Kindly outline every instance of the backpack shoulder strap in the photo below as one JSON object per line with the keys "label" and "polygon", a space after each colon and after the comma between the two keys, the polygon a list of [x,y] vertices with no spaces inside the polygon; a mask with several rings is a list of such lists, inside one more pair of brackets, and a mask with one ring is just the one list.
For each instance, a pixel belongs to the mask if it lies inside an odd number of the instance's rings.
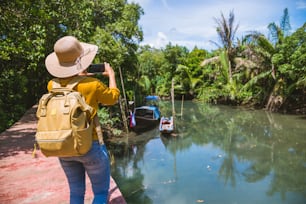
{"label": "backpack shoulder strap", "polygon": [[[65,88],[73,90],[74,87],[81,81],[87,77],[85,76],[75,76],[77,77],[73,77],[68,83]],[[60,83],[60,79],[59,78],[56,78],[52,79],[52,88],[55,89],[53,88],[57,89],[62,87]]]}
{"label": "backpack shoulder strap", "polygon": [[60,88],[61,86],[59,79],[60,78],[55,78],[53,79],[52,80],[52,86],[53,90],[55,88]]}
{"label": "backpack shoulder strap", "polygon": [[73,77],[68,83],[66,87],[70,89],[72,89],[81,81],[87,77],[85,76],[75,76],[77,77]]}

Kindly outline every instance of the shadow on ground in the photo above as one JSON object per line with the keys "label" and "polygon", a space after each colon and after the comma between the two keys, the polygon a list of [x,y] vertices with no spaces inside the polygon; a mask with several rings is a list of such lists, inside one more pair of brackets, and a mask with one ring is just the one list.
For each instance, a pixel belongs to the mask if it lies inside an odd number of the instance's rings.
{"label": "shadow on ground", "polygon": [[36,117],[36,111],[37,107],[35,106],[34,106],[27,111],[21,119],[17,122],[10,128],[0,134],[0,159],[18,154],[18,152],[23,151],[26,153],[32,152],[33,150],[34,145],[35,141],[36,123],[37,122]]}

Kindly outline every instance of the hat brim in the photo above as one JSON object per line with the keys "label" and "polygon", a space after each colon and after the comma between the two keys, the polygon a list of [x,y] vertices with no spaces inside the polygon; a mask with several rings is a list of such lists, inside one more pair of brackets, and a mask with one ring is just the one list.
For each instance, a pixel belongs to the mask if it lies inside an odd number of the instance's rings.
{"label": "hat brim", "polygon": [[84,52],[82,56],[78,61],[79,62],[72,63],[68,63],[64,64],[60,63],[55,52],[52,53],[47,56],[45,61],[45,65],[47,70],[52,76],[60,78],[65,78],[73,76],[78,74],[87,69],[92,62],[95,57],[98,50],[98,46],[91,44],[80,42],[82,47],[83,47]]}

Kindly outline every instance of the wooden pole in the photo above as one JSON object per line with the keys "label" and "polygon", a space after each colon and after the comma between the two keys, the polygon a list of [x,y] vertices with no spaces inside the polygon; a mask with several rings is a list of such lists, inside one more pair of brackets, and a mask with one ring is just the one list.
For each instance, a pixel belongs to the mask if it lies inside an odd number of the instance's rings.
{"label": "wooden pole", "polygon": [[123,93],[124,99],[120,98],[122,97],[120,96],[119,100],[121,112],[122,118],[123,123],[124,127],[126,133],[129,133],[127,117],[126,116],[127,110],[126,112],[127,107],[127,103],[125,91],[123,80],[121,69],[120,65],[119,67],[120,78],[121,80],[121,85]]}
{"label": "wooden pole", "polygon": [[122,117],[123,125],[124,125],[124,129],[126,133],[129,133],[128,125],[128,121],[126,115],[125,108],[124,99],[121,98],[121,95],[119,98],[119,103]]}
{"label": "wooden pole", "polygon": [[183,109],[184,99],[184,95],[182,95],[181,109],[181,119],[183,116]]}
{"label": "wooden pole", "polygon": [[175,115],[176,117],[174,102],[174,79],[172,79],[171,88],[171,93],[172,107],[172,111],[173,121],[174,129],[176,129],[175,124]]}
{"label": "wooden pole", "polygon": [[128,107],[127,102],[125,90],[123,79],[122,74],[121,68],[119,65],[119,71],[121,83],[122,91],[123,91],[123,95],[125,102],[125,107]]}

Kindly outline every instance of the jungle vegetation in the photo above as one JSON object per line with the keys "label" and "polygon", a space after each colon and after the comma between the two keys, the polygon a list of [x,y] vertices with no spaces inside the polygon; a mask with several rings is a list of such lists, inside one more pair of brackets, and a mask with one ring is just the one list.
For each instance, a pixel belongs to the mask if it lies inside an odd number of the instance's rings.
{"label": "jungle vegetation", "polygon": [[256,108],[264,108],[269,111],[305,114],[306,110],[305,98],[306,94],[306,23],[295,31],[291,30],[288,9],[284,9],[282,18],[280,22],[267,22],[267,26],[270,32],[268,37],[256,31],[251,31],[239,39],[235,35],[240,26],[235,23],[235,16],[232,10],[227,18],[222,12],[220,17],[215,17],[216,31],[219,37],[219,42],[213,42],[216,46],[215,50],[209,51],[195,47],[191,51],[183,46],[170,44],[160,49],[139,45],[143,38],[143,33],[138,21],[144,13],[143,9],[136,3],[130,3],[126,0],[82,0],[78,1],[66,0],[37,0],[27,1],[17,0],[15,1],[3,1],[0,5],[0,67],[0,85],[1,89],[0,106],[0,130],[2,131],[13,124],[29,108],[37,103],[42,94],[46,92],[46,84],[52,77],[47,72],[44,66],[45,57],[53,51],[53,46],[57,39],[66,35],[74,35],[82,41],[93,43],[99,45],[99,52],[94,62],[110,62],[117,74],[118,85],[122,91],[123,84],[127,100],[139,101],[144,95],[155,94],[165,98],[170,96],[171,83],[174,79],[175,97],[179,99],[183,96],[188,99],[205,101],[209,103],[245,106]]}

